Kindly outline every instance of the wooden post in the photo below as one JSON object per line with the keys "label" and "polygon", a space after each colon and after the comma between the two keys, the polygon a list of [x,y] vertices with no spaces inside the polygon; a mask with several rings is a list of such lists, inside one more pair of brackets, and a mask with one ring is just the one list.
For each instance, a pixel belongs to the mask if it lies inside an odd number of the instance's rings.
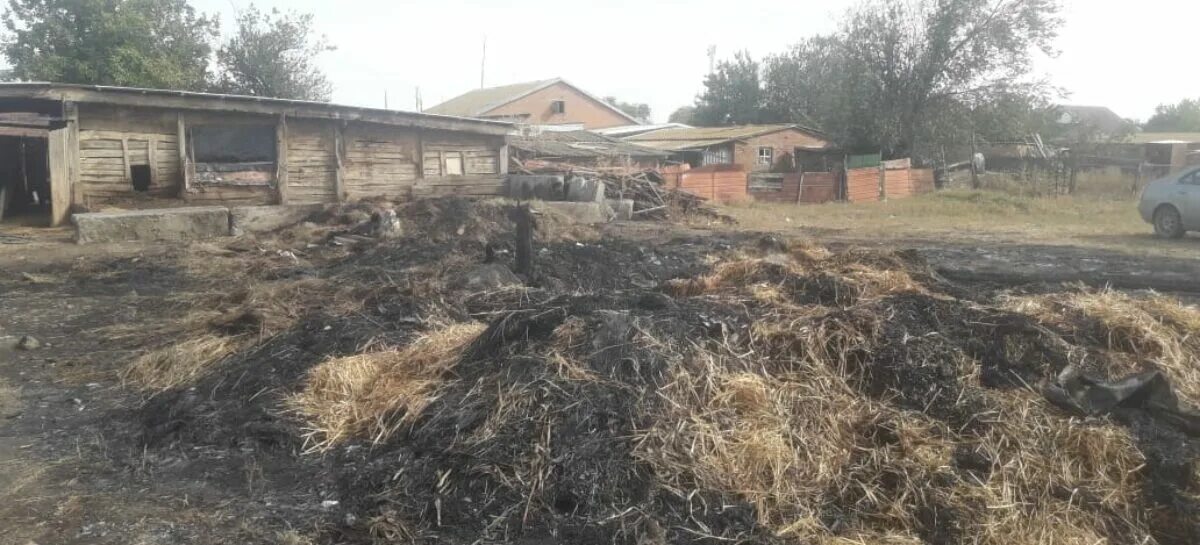
{"label": "wooden post", "polygon": [[159,183],[158,176],[158,169],[156,152],[157,144],[157,136],[151,136],[147,143],[147,161],[150,171],[150,183],[152,187],[157,187]]}
{"label": "wooden post", "polygon": [[72,196],[70,183],[69,154],[70,128],[64,128],[48,132],[48,158],[51,211],[51,227],[59,226],[65,223],[69,214]]}
{"label": "wooden post", "polygon": [[498,164],[498,175],[504,176],[508,174],[509,166],[509,146],[505,142],[500,148],[497,160]]}
{"label": "wooden post", "polygon": [[972,180],[972,189],[979,189],[980,186],[979,175],[976,162],[977,148],[975,133],[972,132],[971,147],[970,168]]}
{"label": "wooden post", "polygon": [[803,197],[803,190],[805,178],[805,172],[802,166],[799,172],[799,177],[797,191],[796,203],[799,204],[803,202],[802,195]]}
{"label": "wooden post", "polygon": [[180,196],[186,199],[189,194],[191,187],[191,178],[189,175],[189,156],[187,152],[187,146],[186,129],[184,115],[181,113],[177,115],[177,153],[179,166],[180,182]]}
{"label": "wooden post", "polygon": [[276,138],[277,142],[276,157],[276,183],[277,195],[279,204],[288,204],[288,131],[285,113],[281,114],[276,127]]}
{"label": "wooden post", "polygon": [[879,158],[879,184],[878,199],[881,201],[887,201],[886,182],[886,166],[882,158],[883,155],[881,150]]}
{"label": "wooden post", "polygon": [[425,149],[423,132],[419,127],[416,132],[416,140],[415,161],[417,168],[417,180],[419,181],[425,179]]}
{"label": "wooden post", "polygon": [[68,184],[70,188],[72,207],[85,207],[85,202],[84,188],[80,180],[80,162],[79,158],[80,138],[78,107],[75,102],[65,102],[64,107],[64,114],[67,121],[67,132],[66,153]]}
{"label": "wooden post", "polygon": [[527,280],[531,278],[534,272],[533,259],[533,233],[535,226],[533,214],[528,203],[516,207],[512,212],[512,218],[515,224],[515,260],[516,272],[525,276]]}
{"label": "wooden post", "polygon": [[345,202],[347,194],[346,193],[344,177],[343,144],[344,139],[343,134],[343,122],[334,121],[334,141],[335,163],[335,183],[336,199],[338,203]]}
{"label": "wooden post", "polygon": [[122,158],[123,162],[124,179],[127,184],[132,184],[132,178],[130,170],[130,160],[128,146],[128,138],[122,138],[121,141]]}

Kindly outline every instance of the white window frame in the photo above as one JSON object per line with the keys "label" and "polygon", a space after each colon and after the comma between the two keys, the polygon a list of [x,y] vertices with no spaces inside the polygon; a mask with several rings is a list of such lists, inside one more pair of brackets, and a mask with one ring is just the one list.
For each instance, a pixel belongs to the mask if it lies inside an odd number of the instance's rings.
{"label": "white window frame", "polygon": [[774,148],[765,146],[758,148],[756,165],[764,166],[773,166],[774,162]]}

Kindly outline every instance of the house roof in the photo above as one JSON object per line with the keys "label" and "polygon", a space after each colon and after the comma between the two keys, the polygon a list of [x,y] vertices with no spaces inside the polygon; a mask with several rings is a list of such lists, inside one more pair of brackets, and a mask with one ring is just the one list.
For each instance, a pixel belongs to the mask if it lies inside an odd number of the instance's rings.
{"label": "house roof", "polygon": [[1062,115],[1058,120],[1060,124],[1069,125],[1086,125],[1108,134],[1117,134],[1126,126],[1126,120],[1107,107],[1083,105],[1057,105],[1056,107]]}
{"label": "house roof", "polygon": [[507,122],[334,104],[323,102],[240,95],[207,93],[173,90],[41,82],[0,82],[0,98],[107,104],[128,106],[236,112],[297,117],[352,120],[394,125],[411,126],[499,135],[507,134],[513,126]]}
{"label": "house roof", "polygon": [[1160,132],[1144,132],[1135,134],[1130,137],[1130,141],[1135,144],[1158,143],[1200,143],[1200,133]]}
{"label": "house roof", "polygon": [[453,98],[427,109],[428,113],[466,117],[479,117],[485,115],[490,111],[548,87],[560,83],[568,86],[633,123],[638,125],[638,120],[613,105],[598,98],[561,78],[541,80],[473,90]]}
{"label": "house roof", "polygon": [[622,157],[651,157],[664,158],[668,156],[666,152],[582,130],[575,131],[547,131],[537,135],[509,137],[509,145],[517,149],[528,152],[540,157],[579,158]]}
{"label": "house roof", "polygon": [[593,132],[607,136],[622,138],[629,137],[638,134],[642,134],[665,129],[684,128],[693,128],[689,125],[680,123],[663,123],[665,124],[627,125],[592,130]]}
{"label": "house roof", "polygon": [[[807,133],[824,141],[824,137],[817,131],[793,124],[771,124],[767,125],[745,125],[722,127],[698,127],[665,129],[631,136],[624,140],[646,146],[664,150],[675,151],[704,148],[733,141],[743,140],[786,130],[796,130]],[[829,147],[827,143],[823,147]]]}

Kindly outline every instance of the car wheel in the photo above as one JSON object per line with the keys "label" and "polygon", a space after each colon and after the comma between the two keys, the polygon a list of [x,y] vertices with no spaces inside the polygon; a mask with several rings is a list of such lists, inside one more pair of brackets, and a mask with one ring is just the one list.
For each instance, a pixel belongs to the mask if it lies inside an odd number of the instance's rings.
{"label": "car wheel", "polygon": [[1178,239],[1184,235],[1184,231],[1182,219],[1177,209],[1172,206],[1162,206],[1156,210],[1153,219],[1153,223],[1156,235],[1160,237],[1172,239]]}

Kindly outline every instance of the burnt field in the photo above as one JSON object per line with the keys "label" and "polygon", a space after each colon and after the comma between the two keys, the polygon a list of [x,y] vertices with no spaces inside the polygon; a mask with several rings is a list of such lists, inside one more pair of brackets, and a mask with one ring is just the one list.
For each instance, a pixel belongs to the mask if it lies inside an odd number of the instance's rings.
{"label": "burnt field", "polygon": [[[921,252],[726,230],[707,231],[656,224],[595,229],[540,219],[532,275],[515,276],[508,204],[437,199],[403,207],[403,235],[387,241],[355,237],[368,214],[350,209],[262,239],[237,238],[116,257],[92,254],[40,267],[34,259],[0,274],[0,491],[4,543],[974,543],[1194,543],[1200,540],[1200,420],[1191,409],[1200,401],[1200,311],[1171,295],[1071,284],[1018,281],[1036,276],[947,274],[952,259],[977,260],[968,249]],[[39,340],[32,350],[9,348],[24,334]]]}

